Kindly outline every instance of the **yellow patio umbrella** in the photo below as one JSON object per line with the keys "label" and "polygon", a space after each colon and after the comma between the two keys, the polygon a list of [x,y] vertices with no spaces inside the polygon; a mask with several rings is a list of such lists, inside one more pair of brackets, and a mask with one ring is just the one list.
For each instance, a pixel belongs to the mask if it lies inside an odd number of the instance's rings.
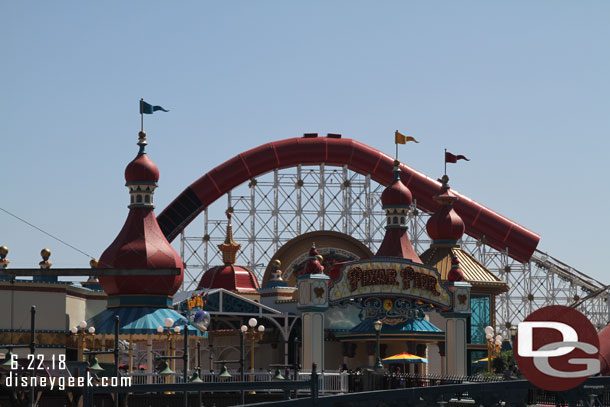
{"label": "yellow patio umbrella", "polygon": [[407,373],[406,370],[405,363],[428,363],[427,359],[419,356],[404,352],[399,354],[398,354],[382,359],[382,363],[390,364],[397,363],[395,364],[402,363],[403,365],[403,372]]}
{"label": "yellow patio umbrella", "polygon": [[398,354],[382,359],[382,363],[428,363],[426,358],[411,354],[404,352],[399,354]]}

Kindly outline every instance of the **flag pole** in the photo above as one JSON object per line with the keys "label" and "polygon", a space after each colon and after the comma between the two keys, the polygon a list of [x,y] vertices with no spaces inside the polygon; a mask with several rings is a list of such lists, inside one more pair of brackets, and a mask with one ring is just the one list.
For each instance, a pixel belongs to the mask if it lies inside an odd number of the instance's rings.
{"label": "flag pole", "polygon": [[446,156],[447,150],[445,147],[444,152],[445,152],[444,161],[444,173],[445,177],[447,175],[447,171],[446,170],[447,166],[446,163],[447,165]]}
{"label": "flag pole", "polygon": [[398,143],[395,143],[396,151],[396,156],[395,154],[396,158],[396,161],[398,161]]}
{"label": "flag pole", "polygon": [[141,122],[141,131],[143,131],[143,110],[142,108],[143,98],[141,98],[140,102],[140,106]]}

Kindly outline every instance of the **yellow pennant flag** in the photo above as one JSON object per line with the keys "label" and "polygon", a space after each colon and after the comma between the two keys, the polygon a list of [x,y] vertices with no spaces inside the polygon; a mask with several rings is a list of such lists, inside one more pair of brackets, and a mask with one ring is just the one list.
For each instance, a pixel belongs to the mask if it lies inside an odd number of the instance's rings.
{"label": "yellow pennant flag", "polygon": [[406,136],[402,134],[397,130],[395,132],[395,144],[406,144],[406,143],[411,141],[417,143],[419,143],[415,138],[410,136]]}

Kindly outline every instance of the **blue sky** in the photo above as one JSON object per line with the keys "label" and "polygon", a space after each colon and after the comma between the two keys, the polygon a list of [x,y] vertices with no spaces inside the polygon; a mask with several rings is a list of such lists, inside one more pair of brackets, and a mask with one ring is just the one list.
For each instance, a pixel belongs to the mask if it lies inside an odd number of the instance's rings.
{"label": "blue sky", "polygon": [[[610,3],[602,1],[433,1],[360,2],[340,1],[143,2],[7,1],[0,3],[0,42],[3,58],[0,68],[0,145],[2,180],[0,205],[96,257],[114,240],[126,217],[128,196],[123,177],[124,166],[135,156],[139,117],[136,104],[141,97],[172,110],[146,117],[150,156],[161,169],[160,185],[155,197],[158,213],[191,182],[235,154],[269,141],[298,136],[305,132],[337,132],[393,154],[393,129],[400,129],[421,141],[400,151],[405,163],[434,178],[442,175],[444,148],[472,159],[449,168],[453,188],[542,235],[539,248],[603,282],[610,283],[603,255],[610,223],[607,206],[610,196],[605,185],[610,127],[610,56],[608,52]],[[73,267],[86,266],[89,259],[0,212],[0,244],[8,245],[13,268],[36,266],[42,247],[51,247],[55,266]]]}

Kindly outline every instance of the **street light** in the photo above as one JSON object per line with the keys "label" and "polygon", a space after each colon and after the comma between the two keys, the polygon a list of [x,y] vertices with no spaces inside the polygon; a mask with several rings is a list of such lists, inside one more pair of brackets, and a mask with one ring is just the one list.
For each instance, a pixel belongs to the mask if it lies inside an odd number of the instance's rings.
{"label": "street light", "polygon": [[11,348],[10,347],[5,355],[5,359],[4,361],[0,366],[0,368],[3,370],[11,370],[12,360],[14,356],[12,355],[14,355]]}
{"label": "street light", "polygon": [[86,342],[86,336],[95,336],[95,327],[91,326],[87,329],[87,322],[83,320],[79,324],[79,325],[71,328],[70,330],[73,335],[77,337],[80,336],[82,337],[82,359],[86,362],[85,352]]}
{"label": "street light", "polygon": [[376,320],[373,324],[376,332],[376,358],[375,369],[378,370],[382,370],[383,368],[380,357],[380,334],[383,324],[380,320]]}
{"label": "street light", "polygon": [[493,327],[488,326],[484,329],[486,336],[487,347],[488,353],[488,372],[490,373],[492,372],[491,361],[492,358],[500,353],[503,337],[499,334],[494,336],[495,331]]}
{"label": "street light", "polygon": [[228,369],[225,363],[224,365],[223,363],[221,371],[218,376],[220,378],[224,380],[227,379],[231,378],[232,376],[228,370]]}
{"label": "street light", "polygon": [[166,331],[167,339],[167,344],[166,359],[164,359],[164,363],[161,367],[160,375],[167,376],[173,374],[174,372],[171,368],[170,364],[166,361],[173,360],[173,356],[171,355],[171,351],[173,347],[174,335],[179,335],[181,331],[181,327],[179,326],[172,327],[174,324],[174,320],[169,317],[164,320],[163,326],[157,326],[157,334],[163,335]]}
{"label": "street light", "polygon": [[[254,344],[262,339],[265,329],[264,325],[259,325],[257,328],[258,321],[254,318],[250,318],[248,322],[249,327],[245,325],[241,326],[242,337],[250,341],[251,345],[251,365],[250,367],[251,377],[250,381],[254,381]],[[251,390],[250,394],[255,394],[255,392]]]}

